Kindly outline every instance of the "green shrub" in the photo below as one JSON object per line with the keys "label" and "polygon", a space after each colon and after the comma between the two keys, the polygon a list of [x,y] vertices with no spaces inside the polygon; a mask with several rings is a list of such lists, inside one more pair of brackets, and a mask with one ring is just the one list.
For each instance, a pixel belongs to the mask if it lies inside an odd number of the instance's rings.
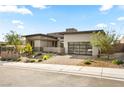
{"label": "green shrub", "polygon": [[25,47],[22,49],[22,53],[27,53],[25,54],[31,55],[33,50],[31,45],[28,43],[27,43]]}
{"label": "green shrub", "polygon": [[31,59],[30,62],[32,63],[37,61],[35,59]]}
{"label": "green shrub", "polygon": [[89,65],[90,65],[92,61],[90,60],[85,60],[84,64]]}
{"label": "green shrub", "polygon": [[44,60],[48,60],[49,58],[49,56],[47,55],[45,55],[41,58]]}
{"label": "green shrub", "polygon": [[92,63],[87,61],[85,62],[84,63],[84,64],[89,65]]}
{"label": "green shrub", "polygon": [[21,61],[21,58],[18,58],[17,60],[18,62]]}
{"label": "green shrub", "polygon": [[41,62],[42,60],[43,59],[38,59],[37,63],[38,62]]}
{"label": "green shrub", "polygon": [[47,60],[52,57],[52,54],[46,54],[42,56],[43,61],[44,60]]}
{"label": "green shrub", "polygon": [[118,65],[123,64],[123,61],[121,60],[116,60],[118,59],[112,61],[113,64],[117,64]]}

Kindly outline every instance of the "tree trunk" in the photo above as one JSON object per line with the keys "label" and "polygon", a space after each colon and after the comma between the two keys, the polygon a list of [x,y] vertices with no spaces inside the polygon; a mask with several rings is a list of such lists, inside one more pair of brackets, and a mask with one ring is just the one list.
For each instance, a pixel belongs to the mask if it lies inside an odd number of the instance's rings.
{"label": "tree trunk", "polygon": [[19,46],[15,45],[15,50],[18,55],[20,55],[20,52],[18,51],[18,47]]}
{"label": "tree trunk", "polygon": [[98,56],[96,57],[100,58],[101,54],[101,52],[99,48],[98,51]]}

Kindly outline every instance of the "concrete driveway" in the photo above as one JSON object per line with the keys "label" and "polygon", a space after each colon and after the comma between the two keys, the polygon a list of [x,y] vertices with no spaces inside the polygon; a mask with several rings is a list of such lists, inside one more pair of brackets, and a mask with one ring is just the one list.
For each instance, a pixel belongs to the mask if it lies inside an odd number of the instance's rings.
{"label": "concrete driveway", "polygon": [[10,86],[17,87],[17,86],[28,87],[39,87],[37,86],[42,87],[78,87],[82,86],[93,87],[105,87],[110,86],[108,87],[114,86],[118,86],[116,87],[123,86],[124,86],[124,82],[122,81],[117,81],[104,79],[98,78],[93,78],[85,76],[81,76],[66,74],[58,73],[43,71],[42,70],[40,71],[29,68],[25,69],[26,68],[19,68],[8,66],[9,67],[4,66],[0,66],[0,86],[3,87],[8,86],[6,87]]}

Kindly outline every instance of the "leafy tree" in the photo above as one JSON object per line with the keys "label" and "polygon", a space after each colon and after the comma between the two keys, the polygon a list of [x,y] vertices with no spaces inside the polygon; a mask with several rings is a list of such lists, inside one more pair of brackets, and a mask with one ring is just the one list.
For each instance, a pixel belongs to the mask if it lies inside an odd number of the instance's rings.
{"label": "leafy tree", "polygon": [[11,31],[5,35],[5,42],[6,40],[7,44],[12,45],[14,45],[17,52],[19,52],[18,49],[18,45],[21,45],[22,44],[21,40],[21,36],[15,32],[13,31]]}
{"label": "leafy tree", "polygon": [[108,58],[108,60],[110,55],[113,51],[113,46],[116,44],[117,38],[116,34],[110,33],[109,32],[105,33],[101,32],[97,32],[96,34],[95,32],[91,40],[91,44],[96,47],[99,47],[97,48],[103,52],[103,53],[107,54]]}

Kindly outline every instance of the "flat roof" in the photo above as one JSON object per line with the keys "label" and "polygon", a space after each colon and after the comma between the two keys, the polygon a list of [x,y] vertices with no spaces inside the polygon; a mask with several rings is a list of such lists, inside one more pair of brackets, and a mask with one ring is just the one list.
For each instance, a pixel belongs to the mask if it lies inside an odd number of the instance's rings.
{"label": "flat roof", "polygon": [[86,30],[88,31],[83,31],[71,32],[65,32],[62,34],[76,34],[87,33],[100,32],[104,32],[104,30]]}
{"label": "flat roof", "polygon": [[62,34],[60,35],[69,34],[76,34],[87,33],[100,32],[104,32],[104,30],[86,30],[88,31],[84,31],[70,32],[56,32],[45,34],[38,33],[38,34],[25,35],[22,37],[26,37],[39,36],[49,37],[52,38],[56,39],[58,38],[50,35],[51,34]]}
{"label": "flat roof", "polygon": [[35,34],[27,35],[23,35],[23,37],[27,37],[38,36],[50,37],[51,38],[58,39],[55,37],[51,36],[39,33],[40,34]]}
{"label": "flat roof", "polygon": [[65,31],[61,32],[59,32],[47,33],[50,34],[64,34],[62,35],[67,34],[74,34],[87,33],[100,32],[104,32],[104,30],[86,30],[88,31],[83,31],[71,32],[63,32]]}

